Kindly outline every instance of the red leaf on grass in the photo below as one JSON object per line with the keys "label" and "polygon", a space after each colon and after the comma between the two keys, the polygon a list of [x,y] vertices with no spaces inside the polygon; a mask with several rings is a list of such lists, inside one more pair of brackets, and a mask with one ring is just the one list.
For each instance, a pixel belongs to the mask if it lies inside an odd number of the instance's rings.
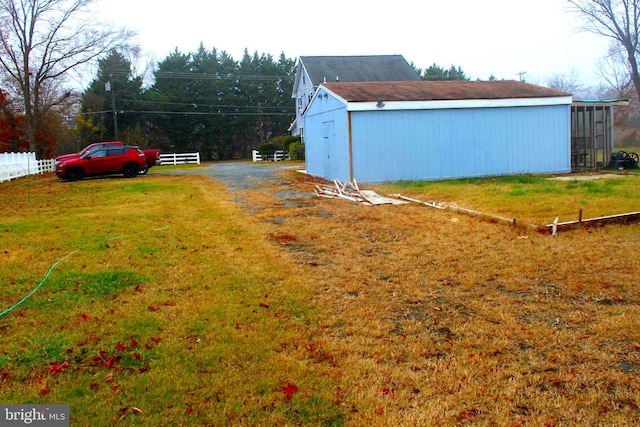
{"label": "red leaf on grass", "polygon": [[50,366],[49,372],[53,373],[57,373],[62,372],[64,371],[66,367],[70,365],[68,361],[64,361],[60,364],[59,365],[57,361],[56,362],[55,361],[51,367]]}
{"label": "red leaf on grass", "polygon": [[44,396],[50,393],[51,389],[49,385],[46,385],[48,386],[42,388],[39,390],[39,394],[40,396]]}
{"label": "red leaf on grass", "polygon": [[117,344],[117,349],[119,352],[123,352],[125,349],[125,345],[123,343],[119,342]]}
{"label": "red leaf on grass", "polygon": [[148,307],[149,310],[154,312],[159,310],[159,307],[154,305]]}
{"label": "red leaf on grass", "polygon": [[288,384],[281,389],[282,393],[285,394],[285,401],[290,401],[293,395],[294,394],[298,392],[298,388],[296,385],[288,383]]}
{"label": "red leaf on grass", "polygon": [[161,341],[161,338],[157,337],[151,337],[150,340],[157,344]]}
{"label": "red leaf on grass", "polygon": [[263,302],[261,302],[260,305],[260,307],[265,308],[269,308],[269,305]]}

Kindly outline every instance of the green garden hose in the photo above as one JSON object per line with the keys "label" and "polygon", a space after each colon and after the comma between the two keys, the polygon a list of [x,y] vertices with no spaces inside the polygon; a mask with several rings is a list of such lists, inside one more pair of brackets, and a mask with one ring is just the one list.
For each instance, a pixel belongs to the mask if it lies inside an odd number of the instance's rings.
{"label": "green garden hose", "polygon": [[34,294],[41,288],[57,265],[64,260],[79,251],[77,250],[74,251],[59,259],[53,264],[41,282],[27,295],[25,297],[9,308],[0,313],[0,317],[2,317],[10,312],[25,302]]}

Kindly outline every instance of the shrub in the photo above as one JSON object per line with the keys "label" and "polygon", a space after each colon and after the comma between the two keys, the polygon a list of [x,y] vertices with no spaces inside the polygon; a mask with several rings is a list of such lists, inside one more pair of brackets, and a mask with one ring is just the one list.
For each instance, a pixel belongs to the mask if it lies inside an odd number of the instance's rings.
{"label": "shrub", "polygon": [[289,154],[289,158],[292,160],[305,160],[305,147],[303,143],[299,142],[292,142],[289,146],[288,152]]}
{"label": "shrub", "polygon": [[257,149],[260,154],[265,155],[271,156],[274,155],[274,154],[277,149],[276,145],[273,143],[265,143],[260,145],[259,145]]}
{"label": "shrub", "polygon": [[283,138],[283,150],[287,152],[289,152],[289,148],[292,144],[297,142],[300,143],[301,141],[301,137],[299,136],[292,136],[290,135]]}

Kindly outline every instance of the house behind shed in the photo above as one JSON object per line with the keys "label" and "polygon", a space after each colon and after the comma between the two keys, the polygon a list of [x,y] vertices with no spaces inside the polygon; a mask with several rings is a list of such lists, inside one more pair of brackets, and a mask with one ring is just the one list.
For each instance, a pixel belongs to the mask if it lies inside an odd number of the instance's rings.
{"label": "house behind shed", "polygon": [[293,134],[304,136],[304,121],[303,116],[315,92],[320,84],[328,82],[383,81],[420,81],[417,71],[400,55],[365,55],[363,56],[300,56],[297,66],[292,94],[296,104],[296,118],[288,130]]}
{"label": "house behind shed", "polygon": [[516,81],[400,81],[394,82],[347,82],[322,84],[315,94],[304,117],[307,173],[330,180],[369,182],[408,180],[423,180],[528,173],[563,173],[571,171],[571,95],[560,91]]}

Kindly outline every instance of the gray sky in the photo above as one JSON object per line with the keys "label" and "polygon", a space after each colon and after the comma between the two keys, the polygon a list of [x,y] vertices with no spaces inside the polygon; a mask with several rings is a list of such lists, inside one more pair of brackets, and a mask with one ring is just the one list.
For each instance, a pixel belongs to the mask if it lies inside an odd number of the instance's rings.
{"label": "gray sky", "polygon": [[143,52],[160,61],[177,47],[183,53],[196,50],[201,41],[207,49],[225,50],[239,61],[244,51],[272,54],[276,59],[282,51],[289,59],[301,56],[336,55],[400,54],[421,69],[434,63],[447,68],[452,65],[461,66],[468,77],[486,79],[492,74],[498,78],[517,79],[520,72],[526,72],[525,81],[542,85],[551,74],[568,74],[574,69],[583,85],[594,86],[599,80],[595,72],[598,62],[607,52],[608,40],[579,30],[579,22],[576,16],[567,12],[567,0],[396,0],[384,3],[354,0],[325,0],[318,2],[283,0],[230,0],[226,1],[196,0],[167,1],[163,0],[99,0],[96,6],[103,20],[139,31],[138,41]]}

